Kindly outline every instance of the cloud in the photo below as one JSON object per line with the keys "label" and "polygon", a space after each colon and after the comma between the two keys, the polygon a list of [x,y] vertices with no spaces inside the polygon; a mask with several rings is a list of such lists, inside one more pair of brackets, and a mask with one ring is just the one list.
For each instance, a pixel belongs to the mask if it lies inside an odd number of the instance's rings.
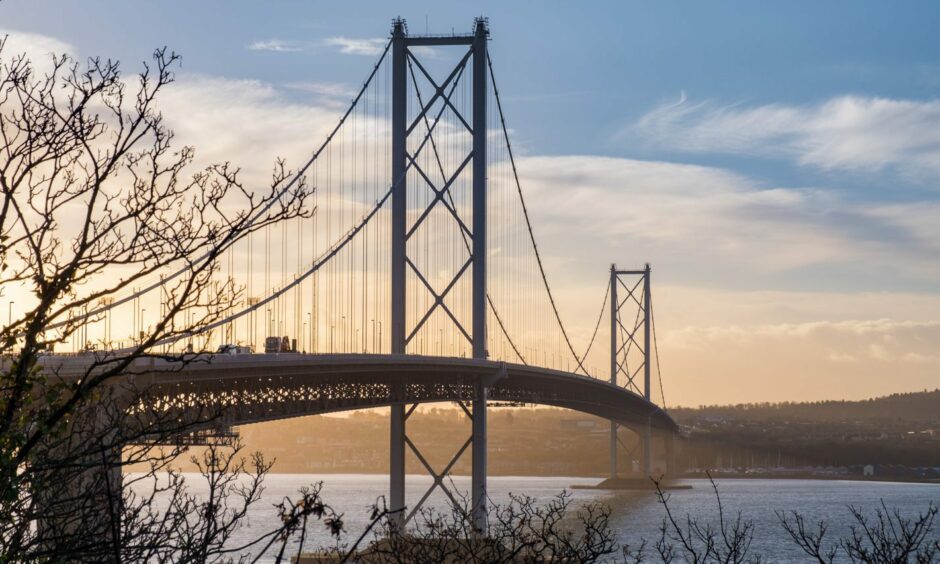
{"label": "cloud", "polygon": [[289,40],[271,39],[269,40],[255,41],[247,46],[248,50],[261,51],[284,52],[300,52],[311,48],[315,45],[309,41]]}
{"label": "cloud", "polygon": [[177,135],[177,143],[195,146],[200,163],[229,161],[243,168],[250,177],[262,182],[270,171],[276,157],[286,157],[290,165],[297,166],[310,155],[315,147],[340,117],[334,108],[323,105],[292,102],[275,85],[255,80],[235,80],[211,76],[180,73],[175,83],[164,91],[157,102],[167,124]]}
{"label": "cloud", "polygon": [[287,88],[322,96],[335,97],[343,97],[350,98],[356,95],[357,90],[346,84],[317,82],[294,82],[283,85]]}
{"label": "cloud", "polygon": [[[323,45],[330,47],[338,48],[339,52],[343,54],[355,55],[378,56],[384,51],[389,41],[387,38],[361,38],[331,37],[323,40]],[[438,51],[430,47],[423,46],[409,47],[409,50],[414,54],[429,58],[439,58]]]}
{"label": "cloud", "polygon": [[[669,333],[668,345],[678,347],[698,347],[714,341],[735,341],[739,343],[746,343],[761,339],[779,339],[784,340],[803,339],[819,342],[823,341],[832,342],[827,337],[837,336],[842,340],[862,345],[872,358],[879,360],[900,361],[909,351],[903,348],[918,343],[924,348],[930,347],[932,354],[934,338],[940,338],[940,320],[924,321],[883,319],[874,319],[831,321],[826,320],[797,323],[762,324],[750,326],[718,326],[702,327],[692,326]],[[903,333],[915,334],[917,338],[898,338]],[[896,350],[889,354],[887,344]]]}
{"label": "cloud", "polygon": [[653,110],[622,132],[623,136],[638,136],[655,145],[697,153],[721,153],[795,159],[799,164],[829,170],[875,171],[892,168],[906,173],[940,175],[940,100],[902,100],[876,97],[842,96],[811,105],[793,105],[775,104],[752,106],[738,104],[722,106],[712,102],[689,103],[684,94],[678,103],[664,105]]}
{"label": "cloud", "polygon": [[26,53],[30,58],[45,57],[52,55],[71,54],[75,52],[73,46],[58,39],[38,34],[0,28],[0,37],[7,36],[4,49],[8,56],[15,53]]}
{"label": "cloud", "polygon": [[358,91],[349,85],[338,83],[329,83],[300,81],[302,82],[291,82],[282,85],[285,89],[309,95],[309,102],[313,104],[336,110],[344,110],[356,95]]}
{"label": "cloud", "polygon": [[[196,149],[196,166],[227,162],[239,167],[241,179],[250,190],[263,191],[269,185],[271,171],[277,158],[285,158],[288,168],[295,170],[305,164],[337,124],[349,103],[348,99],[340,103],[325,97],[315,97],[311,100],[298,100],[299,96],[292,96],[282,87],[259,80],[233,79],[198,74],[180,73],[176,81],[161,93],[156,103],[168,126],[175,134],[174,146],[190,145]],[[368,143],[376,143],[376,138],[387,134],[385,123],[375,121],[368,115],[357,114],[349,120],[343,131],[355,126],[369,131],[372,136],[368,141],[360,139],[355,143],[356,150],[365,151]],[[341,133],[331,143],[333,150],[326,152],[319,162],[324,166],[337,166],[342,154],[353,151],[353,136]],[[333,190],[335,196],[344,198],[345,209],[356,209],[369,203],[361,199],[370,197],[362,190],[360,201],[352,201],[352,191]],[[342,86],[304,83],[302,87],[327,93],[342,91]],[[309,172],[311,182],[315,182],[316,167]],[[324,195],[318,203],[328,206]],[[386,156],[376,148],[379,158]]]}
{"label": "cloud", "polygon": [[381,54],[389,40],[382,38],[375,38],[361,39],[342,37],[331,37],[323,41],[325,45],[339,48],[340,53],[356,55],[366,55],[373,56]]}
{"label": "cloud", "polygon": [[3,58],[8,59],[17,55],[25,54],[39,74],[43,74],[52,70],[52,56],[75,55],[75,48],[68,43],[48,36],[14,30],[0,29],[0,39],[6,37],[3,48]]}
{"label": "cloud", "polygon": [[719,272],[736,273],[721,279],[726,283],[743,274],[772,285],[775,277],[788,272],[804,272],[813,279],[812,268],[825,267],[831,273],[866,263],[894,269],[898,275],[937,282],[940,278],[940,250],[930,236],[936,229],[928,218],[932,203],[927,202],[919,219],[905,218],[903,211],[881,204],[868,204],[849,201],[834,192],[812,188],[769,187],[751,178],[719,168],[662,162],[588,156],[530,157],[519,160],[520,171],[543,245],[551,253],[569,261],[595,260],[602,264],[626,255],[654,261],[700,279]]}
{"label": "cloud", "polygon": [[940,250],[940,202],[933,201],[929,202],[903,203],[884,204],[871,206],[865,213],[874,220],[892,225],[909,233],[912,239],[924,247]]}
{"label": "cloud", "polygon": [[669,362],[665,378],[667,399],[671,388],[674,402],[688,404],[705,403],[727,403],[743,397],[748,401],[773,400],[806,400],[821,397],[859,399],[888,393],[936,388],[940,359],[935,346],[940,338],[940,320],[924,321],[881,319],[865,319],[747,326],[690,326],[679,330],[663,331],[660,340],[660,352]]}

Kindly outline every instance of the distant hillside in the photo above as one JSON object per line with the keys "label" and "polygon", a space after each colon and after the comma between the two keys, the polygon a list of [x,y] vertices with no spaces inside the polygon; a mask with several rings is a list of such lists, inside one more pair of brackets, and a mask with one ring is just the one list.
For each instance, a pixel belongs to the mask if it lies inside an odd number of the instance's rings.
{"label": "distant hillside", "polygon": [[673,409],[669,413],[690,432],[686,450],[693,458],[692,466],[719,467],[733,459],[739,462],[754,459],[768,463],[783,459],[791,464],[854,465],[865,464],[904,465],[914,467],[940,467],[940,390],[898,394],[861,401],[832,401],[799,403],[749,404]]}
{"label": "distant hillside", "polygon": [[[731,466],[795,466],[807,464],[904,464],[910,466],[940,466],[940,389],[932,392],[901,394],[859,402],[839,401],[702,407],[698,409],[670,409],[670,413],[690,432],[678,447],[678,463],[689,468],[719,468]],[[556,408],[494,408],[489,415],[489,471],[491,475],[602,476],[608,468],[609,423],[602,419]],[[389,415],[383,410],[367,410],[343,416],[313,416],[245,426],[238,428],[247,453],[260,449],[268,459],[276,459],[275,471],[305,473],[387,473],[388,464]],[[470,421],[453,405],[419,409],[408,420],[408,434],[435,468],[443,468],[470,433]],[[637,436],[625,429],[620,436],[625,448],[619,449],[620,468],[631,468],[630,452],[636,454]],[[464,457],[454,466],[454,474],[468,474],[471,457]],[[409,453],[407,457],[408,471],[421,471],[420,462]]]}
{"label": "distant hillside", "polygon": [[670,414],[680,422],[687,422],[704,417],[718,417],[746,421],[798,420],[811,422],[880,421],[902,421],[928,423],[940,423],[940,388],[932,391],[905,393],[858,401],[839,401],[764,403],[757,403],[720,406],[702,406],[698,408],[675,408],[670,410]]}

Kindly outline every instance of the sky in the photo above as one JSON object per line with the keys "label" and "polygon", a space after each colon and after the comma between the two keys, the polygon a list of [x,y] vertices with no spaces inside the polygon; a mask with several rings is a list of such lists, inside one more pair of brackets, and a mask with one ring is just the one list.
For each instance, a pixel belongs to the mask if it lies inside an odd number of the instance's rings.
{"label": "sky", "polygon": [[299,160],[368,73],[394,16],[405,16],[413,33],[469,32],[476,15],[490,18],[492,56],[536,230],[564,316],[582,342],[589,338],[611,261],[625,268],[651,262],[666,403],[688,405],[757,401],[853,399],[940,387],[940,35],[936,31],[940,8],[936,3],[819,2],[400,2],[392,9],[388,2],[102,1],[6,0],[0,3],[0,28],[17,48],[39,54],[54,51],[119,59],[130,73],[157,47],[166,45],[184,56],[178,79],[165,102],[169,123],[204,155],[268,171],[275,155]]}

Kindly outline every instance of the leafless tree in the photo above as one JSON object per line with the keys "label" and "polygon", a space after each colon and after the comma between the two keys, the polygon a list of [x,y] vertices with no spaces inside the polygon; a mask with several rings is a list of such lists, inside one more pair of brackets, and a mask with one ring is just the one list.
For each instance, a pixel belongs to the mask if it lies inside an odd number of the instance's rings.
{"label": "leafless tree", "polygon": [[848,507],[852,522],[850,535],[830,542],[825,538],[830,526],[826,521],[819,521],[814,527],[807,525],[805,517],[795,510],[789,513],[777,512],[778,519],[792,540],[809,556],[821,564],[834,563],[841,554],[851,562],[861,564],[905,564],[911,562],[922,564],[932,564],[940,561],[940,540],[930,537],[938,510],[937,506],[930,504],[927,510],[913,518],[907,517],[898,509],[889,510],[883,501],[872,519],[861,508],[853,506]]}
{"label": "leafless tree", "polygon": [[[93,58],[82,64],[67,55],[54,56],[44,73],[26,56],[8,52],[5,38],[0,48],[0,295],[15,296],[22,312],[0,331],[0,556],[3,561],[221,561],[236,558],[227,543],[250,503],[257,502],[269,464],[256,456],[246,461],[238,448],[211,446],[197,462],[209,489],[206,499],[193,496],[174,464],[187,450],[177,439],[212,424],[222,413],[210,400],[195,400],[184,410],[175,411],[152,400],[142,374],[154,375],[153,360],[173,371],[208,358],[203,354],[162,353],[156,345],[199,333],[245,299],[233,280],[219,280],[220,260],[235,243],[255,230],[312,213],[304,179],[295,180],[283,162],[276,162],[270,184],[258,192],[244,185],[236,167],[226,162],[195,169],[193,147],[177,147],[156,106],[160,93],[172,84],[179,55],[160,48],[132,81],[125,80],[116,61]],[[119,351],[108,342],[76,359],[47,356],[47,352],[77,336],[85,323],[101,319],[105,306],[159,279],[162,306],[157,322]],[[319,499],[319,489],[312,487],[281,507],[282,519],[256,546],[279,541],[298,532],[309,517],[323,519],[336,531],[342,524]],[[147,469],[121,482],[122,469],[130,464]]]}
{"label": "leafless tree", "polygon": [[717,485],[709,473],[708,478],[715,495],[719,525],[717,529],[708,523],[702,523],[688,515],[683,519],[675,515],[669,504],[670,496],[663,488],[661,480],[653,480],[657,497],[663,507],[666,514],[661,525],[659,538],[653,547],[661,561],[667,564],[678,560],[698,564],[715,562],[740,564],[761,562],[761,556],[751,554],[751,546],[754,530],[753,523],[743,518],[739,511],[733,520],[727,520]]}
{"label": "leafless tree", "polygon": [[[861,508],[850,506],[851,532],[849,536],[830,541],[827,537],[831,525],[824,520],[811,525],[802,513],[777,511],[777,517],[788,536],[806,555],[819,564],[831,564],[841,561],[847,561],[857,564],[934,564],[940,561],[940,541],[931,537],[938,508],[931,503],[926,511],[912,518],[906,516],[898,509],[891,510],[882,502],[881,507],[876,509],[874,518],[869,518]],[[702,523],[689,515],[682,518],[676,516],[670,505],[670,497],[663,490],[660,482],[654,480],[657,494],[666,514],[662,524],[660,536],[654,547],[660,562],[726,563],[733,562],[761,562],[762,555],[752,555],[753,523],[743,519],[740,513],[730,523],[726,518],[717,485],[709,474],[717,505],[718,528]],[[633,561],[643,561],[641,555]]]}
{"label": "leafless tree", "polygon": [[[600,562],[609,560],[618,549],[609,521],[609,509],[599,504],[586,504],[572,511],[570,494],[563,493],[541,504],[533,497],[512,495],[508,503],[500,505],[490,500],[489,526],[485,534],[476,529],[467,498],[458,496],[458,505],[453,505],[446,511],[425,508],[418,512],[408,526],[401,528],[386,509],[382,500],[373,508],[371,524],[351,547],[321,551],[322,555],[332,555],[338,562],[376,563],[457,562],[492,563],[515,562]],[[371,532],[373,540],[367,547],[360,549],[361,544]]]}

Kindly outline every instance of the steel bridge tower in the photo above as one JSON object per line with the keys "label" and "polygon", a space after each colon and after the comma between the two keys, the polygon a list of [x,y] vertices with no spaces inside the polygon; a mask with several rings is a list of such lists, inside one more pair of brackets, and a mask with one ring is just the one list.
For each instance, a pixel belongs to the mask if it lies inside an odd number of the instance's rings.
{"label": "steel bridge tower", "polygon": [[[408,329],[406,320],[407,272],[409,267],[427,285],[417,266],[408,257],[407,243],[416,226],[408,227],[407,179],[409,168],[418,164],[408,150],[409,137],[439,99],[459,115],[449,98],[448,86],[456,81],[471,58],[472,85],[472,151],[468,158],[472,158],[472,231],[469,235],[472,279],[472,321],[470,334],[474,359],[486,359],[486,329],[487,183],[486,178],[487,160],[487,42],[489,34],[486,18],[476,18],[474,33],[466,35],[409,36],[405,20],[394,19],[392,30],[392,121],[391,164],[392,180],[391,253],[391,353],[405,355],[408,343],[421,325]],[[472,474],[471,499],[474,524],[481,531],[486,529],[487,431],[487,388],[482,381],[474,386],[472,401]],[[390,427],[390,472],[389,507],[393,511],[405,508],[405,465],[406,443],[422,458],[406,436],[406,420],[411,411],[402,402],[392,405]],[[435,83],[424,69],[412,47],[468,46],[469,50],[441,84]],[[408,68],[413,61],[437,89],[429,100],[421,101],[418,115],[408,124]],[[435,203],[441,202],[455,179],[463,171],[461,167],[440,187],[434,186],[425,174],[423,179],[435,193]],[[440,295],[428,286],[436,299],[424,319],[437,307],[445,308],[444,297],[446,290]],[[393,391],[393,397],[404,398],[404,384],[399,384],[400,388]],[[438,475],[434,473],[435,486],[440,486],[445,471]],[[407,518],[402,510],[395,514],[402,525]],[[460,272],[448,288],[453,286],[465,270]],[[451,314],[453,321],[463,330],[458,320]]]}
{"label": "steel bridge tower", "polygon": [[[610,270],[610,382],[642,394],[647,401],[651,401],[651,350],[652,316],[650,278],[651,269],[648,263],[643,270],[618,270],[613,263]],[[643,479],[652,475],[652,436],[651,427],[648,423],[639,431],[642,450]],[[618,425],[611,420],[610,427],[610,480],[618,479],[617,457]],[[639,356],[639,365],[630,366],[631,352],[634,358]],[[631,319],[623,319],[624,311],[637,314]],[[637,383],[642,370],[642,391]],[[623,299],[618,298],[620,288],[626,293]],[[642,344],[637,341],[642,332]]]}

